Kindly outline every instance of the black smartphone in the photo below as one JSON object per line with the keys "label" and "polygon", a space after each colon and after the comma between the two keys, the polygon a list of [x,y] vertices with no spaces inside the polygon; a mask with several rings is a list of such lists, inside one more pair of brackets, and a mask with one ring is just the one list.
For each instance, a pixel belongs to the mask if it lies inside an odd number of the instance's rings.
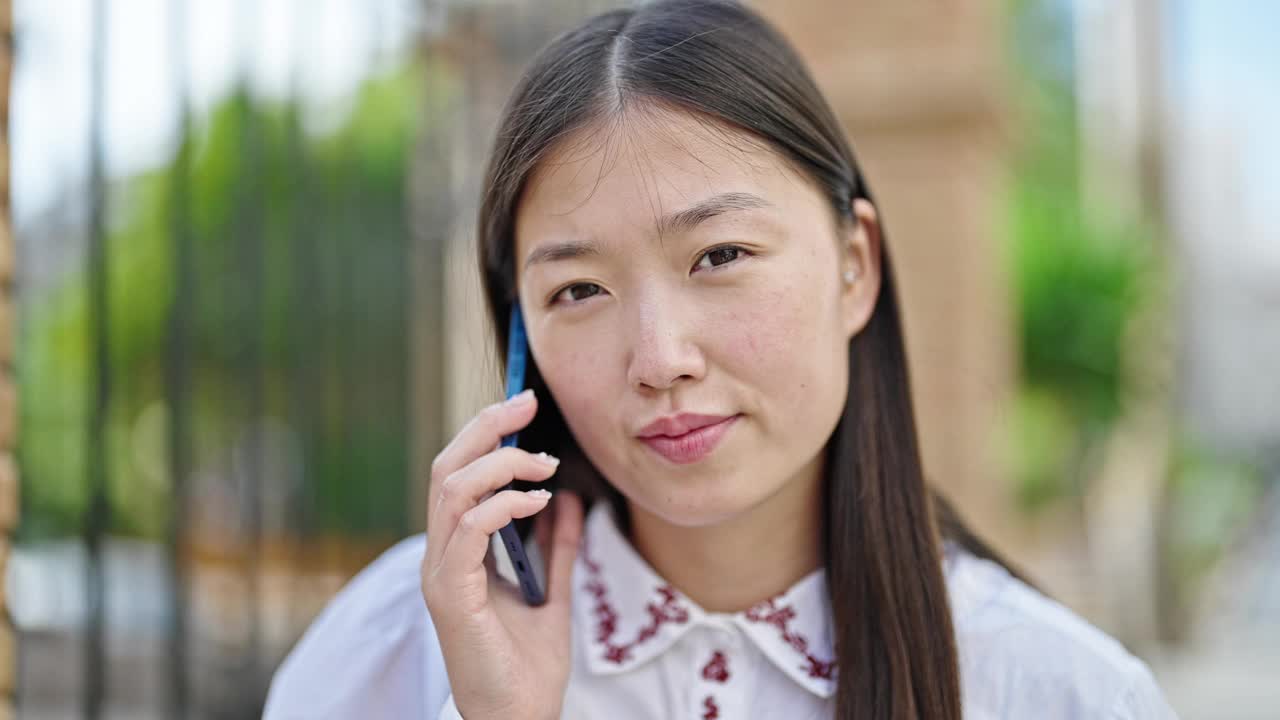
{"label": "black smartphone", "polygon": [[[527,547],[514,520],[499,531],[500,543],[506,551],[516,580],[527,603],[536,607],[545,603],[544,583],[545,579],[541,558],[536,551],[536,544]],[[528,344],[521,309],[518,302],[513,302],[510,316],[507,351],[506,397],[510,398],[520,393],[524,388],[526,368],[528,360]],[[513,433],[504,437],[501,442],[502,447],[518,446],[518,433]]]}

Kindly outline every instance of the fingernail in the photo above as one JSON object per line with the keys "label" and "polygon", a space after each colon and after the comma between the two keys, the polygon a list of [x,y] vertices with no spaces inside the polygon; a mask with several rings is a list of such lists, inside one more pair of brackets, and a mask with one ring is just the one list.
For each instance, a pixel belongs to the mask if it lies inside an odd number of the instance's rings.
{"label": "fingernail", "polygon": [[552,494],[549,490],[540,488],[526,491],[527,495],[536,499],[545,500],[551,498]]}
{"label": "fingernail", "polygon": [[517,406],[522,405],[530,401],[533,397],[533,389],[525,389],[525,390],[510,398],[505,402],[509,406]]}
{"label": "fingernail", "polygon": [[535,457],[542,462],[554,466],[558,466],[560,459],[545,452],[540,452]]}

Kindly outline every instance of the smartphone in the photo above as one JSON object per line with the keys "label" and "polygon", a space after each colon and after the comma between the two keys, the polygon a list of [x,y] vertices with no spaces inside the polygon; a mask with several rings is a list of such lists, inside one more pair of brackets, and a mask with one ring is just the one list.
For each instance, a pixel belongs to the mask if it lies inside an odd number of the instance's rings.
{"label": "smartphone", "polygon": [[[545,576],[540,553],[535,543],[526,545],[514,520],[499,531],[500,543],[505,550],[517,583],[528,605],[537,606],[545,603]],[[518,302],[513,302],[511,310],[507,348],[506,398],[510,398],[520,393],[524,388],[526,368],[528,357],[528,344],[521,309]],[[502,447],[517,446],[518,432],[504,436],[501,442]]]}

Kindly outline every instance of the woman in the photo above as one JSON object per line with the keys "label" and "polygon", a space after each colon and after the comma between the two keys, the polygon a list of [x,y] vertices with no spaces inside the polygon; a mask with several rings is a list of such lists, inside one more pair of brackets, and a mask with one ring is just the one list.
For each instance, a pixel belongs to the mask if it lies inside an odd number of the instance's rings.
{"label": "woman", "polygon": [[[363,571],[328,607],[279,669],[268,703],[267,717],[661,718],[1141,718],[1173,716],[1144,665],[1108,638],[1008,573],[929,494],[920,459],[895,289],[880,217],[844,134],[795,52],[759,17],[735,3],[659,2],[598,15],[552,42],[532,63],[505,110],[488,170],[480,216],[479,261],[500,349],[512,301],[520,301],[530,344],[529,393],[484,409],[433,462],[427,540],[408,539]],[[490,535],[512,520],[536,515],[536,534],[547,554],[548,603],[530,608],[487,564]],[[555,478],[555,506],[546,490],[501,490],[513,478],[537,483]],[[501,436],[518,431],[524,448],[495,449]]]}

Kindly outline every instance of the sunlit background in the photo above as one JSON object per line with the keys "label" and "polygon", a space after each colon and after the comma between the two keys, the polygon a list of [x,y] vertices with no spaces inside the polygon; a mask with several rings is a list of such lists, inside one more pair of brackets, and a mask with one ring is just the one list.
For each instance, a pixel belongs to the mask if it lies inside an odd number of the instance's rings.
{"label": "sunlit background", "polygon": [[[551,36],[614,2],[553,0],[13,0],[8,93],[8,202],[14,250],[9,304],[0,303],[18,401],[0,391],[0,415],[16,415],[16,448],[1,455],[0,491],[0,519],[18,517],[0,548],[0,600],[14,630],[0,632],[0,718],[258,718],[272,670],[326,600],[362,565],[397,539],[421,529],[427,465],[446,439],[500,389],[472,266],[477,187],[496,116],[521,67]],[[1280,705],[1280,142],[1280,4],[1239,0],[998,0],[952,4],[915,0],[766,0],[753,3],[797,44],[847,127],[883,208],[900,275],[927,471],[977,528],[1050,592],[1148,661],[1183,718],[1274,718]]]}

